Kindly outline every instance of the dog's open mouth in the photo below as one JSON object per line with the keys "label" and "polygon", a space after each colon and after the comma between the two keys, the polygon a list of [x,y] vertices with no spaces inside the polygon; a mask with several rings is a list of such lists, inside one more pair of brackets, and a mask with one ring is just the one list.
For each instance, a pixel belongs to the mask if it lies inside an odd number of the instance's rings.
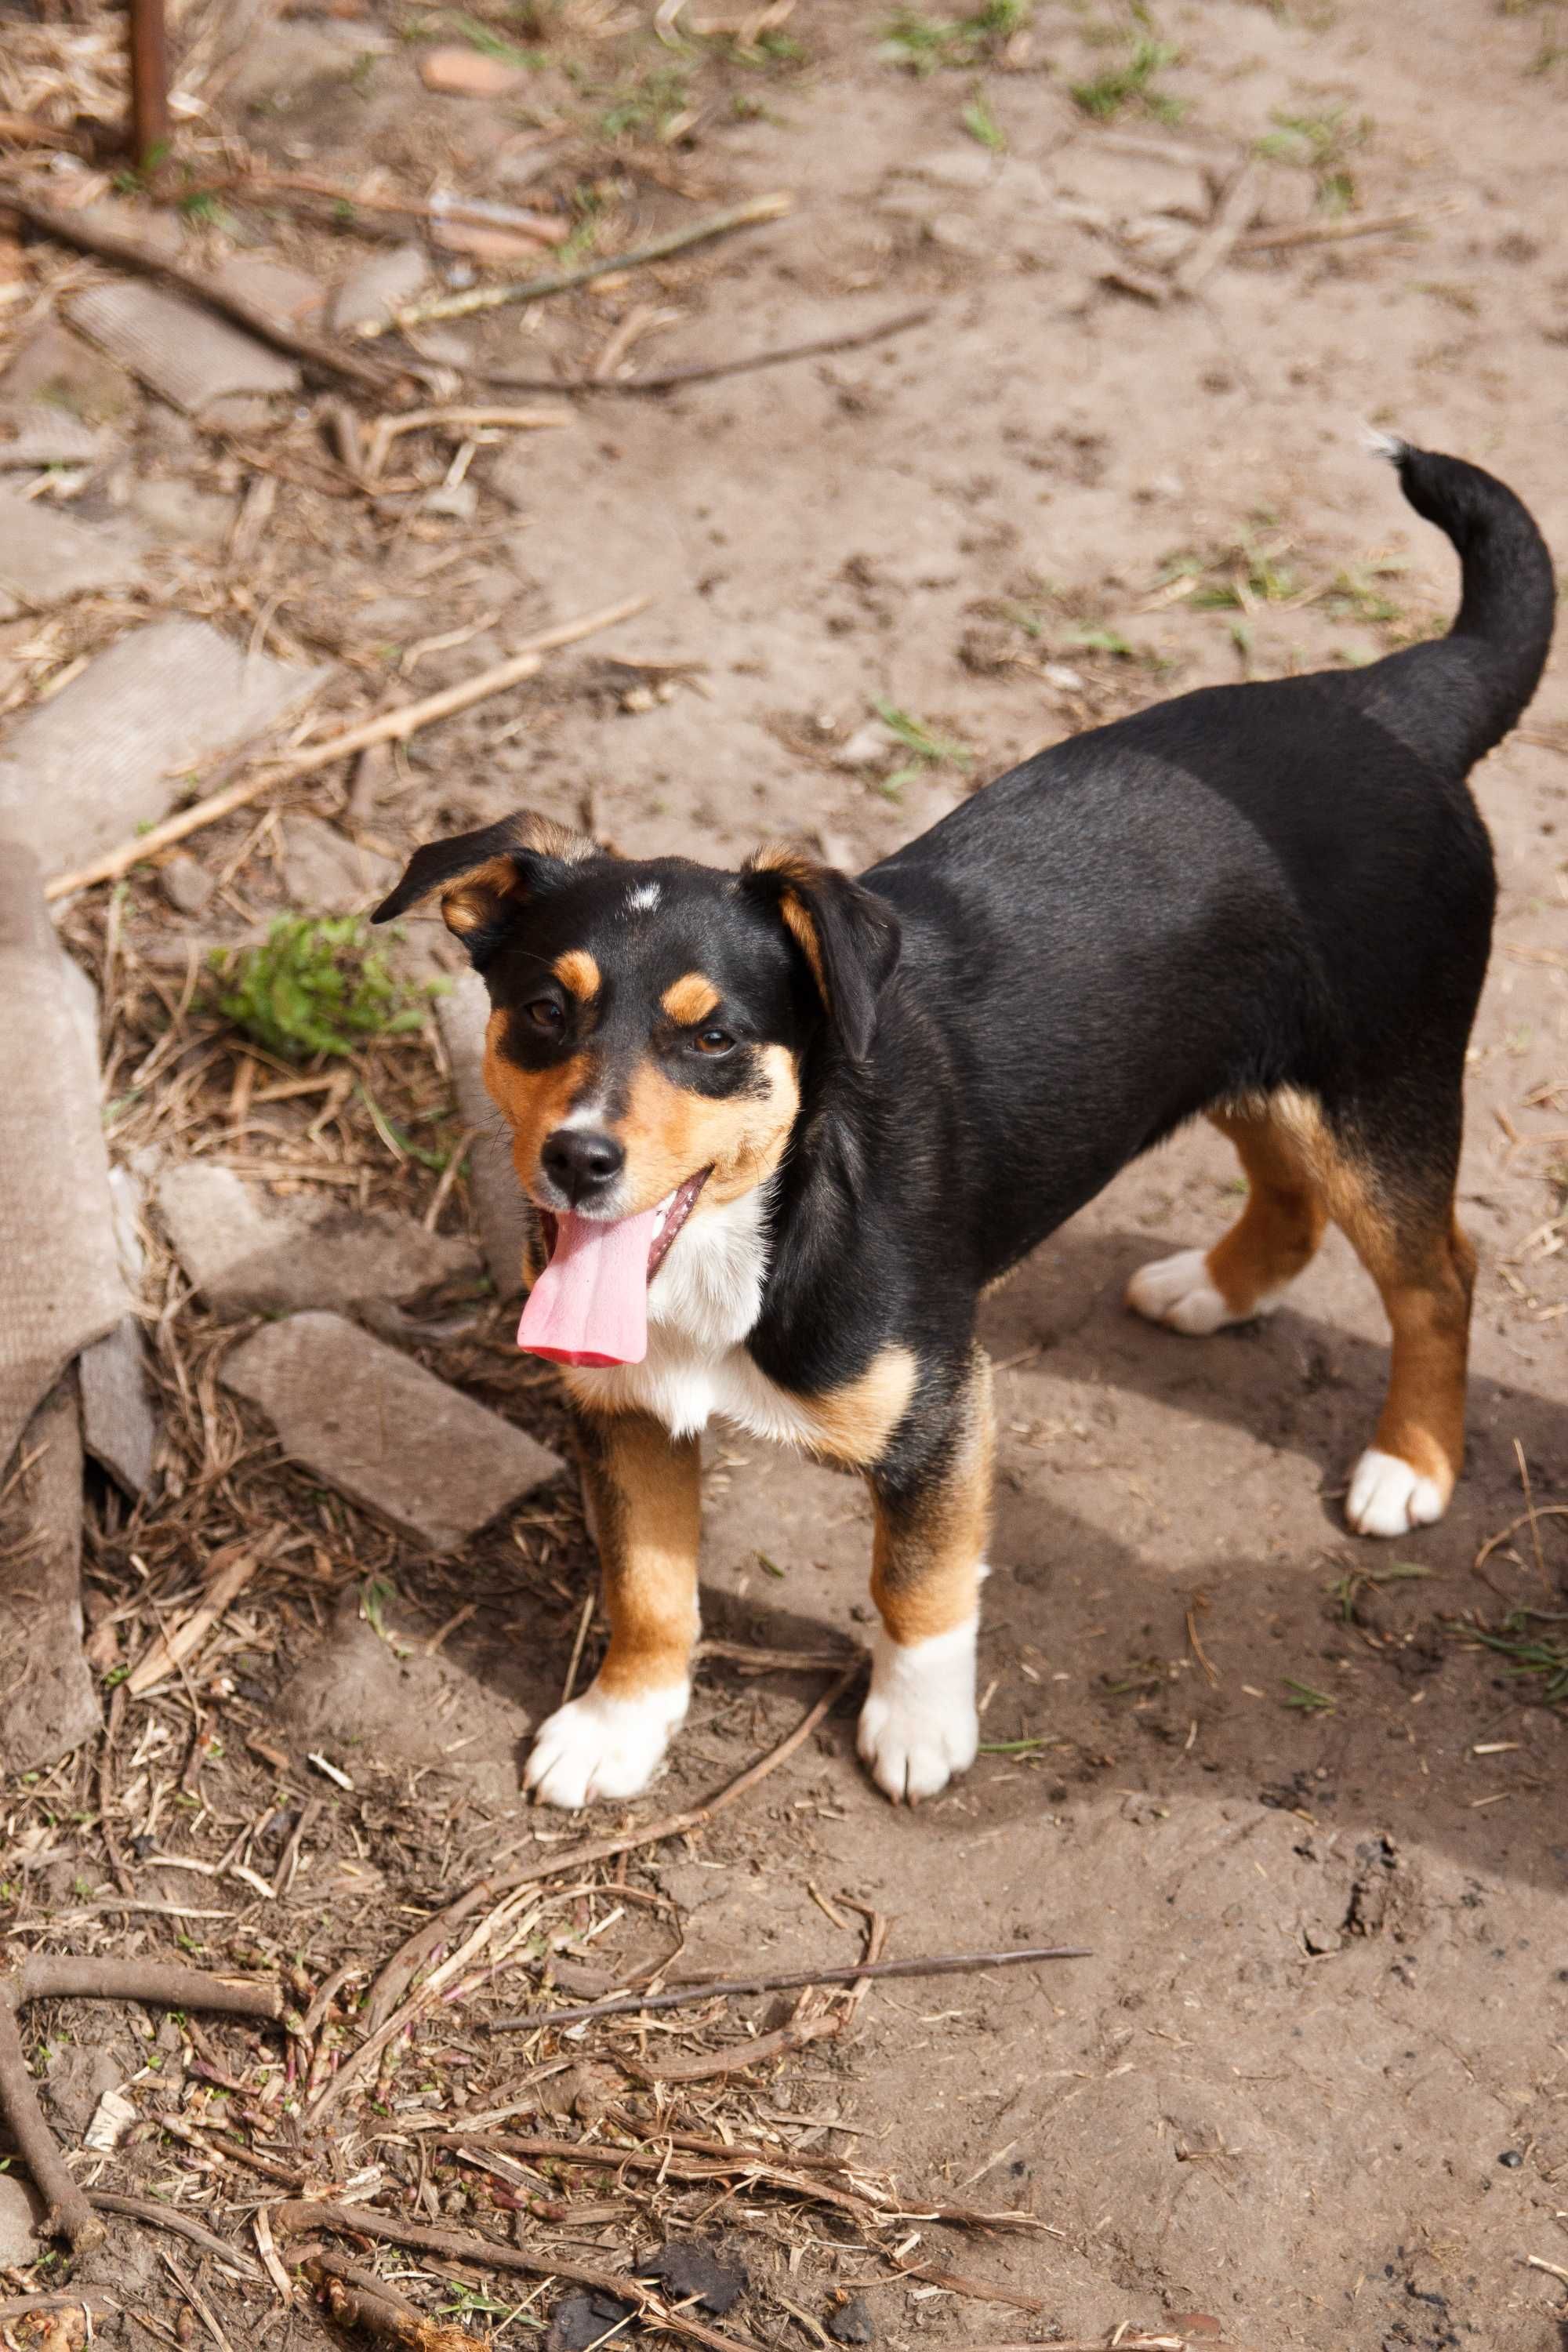
{"label": "dog's open mouth", "polygon": [[705,1169],[676,1188],[651,1210],[616,1220],[592,1219],[569,1212],[538,1211],[549,1257],[527,1300],[518,1334],[519,1347],[552,1360],[583,1367],[642,1362],[647,1346],[647,1292],[692,1209],[710,1171]]}

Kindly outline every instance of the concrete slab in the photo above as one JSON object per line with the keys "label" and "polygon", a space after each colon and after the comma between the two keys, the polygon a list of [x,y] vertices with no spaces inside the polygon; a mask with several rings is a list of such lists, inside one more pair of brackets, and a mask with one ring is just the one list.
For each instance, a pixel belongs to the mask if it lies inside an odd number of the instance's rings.
{"label": "concrete slab", "polygon": [[479,1261],[467,1242],[430,1233],[395,1212],[350,1209],[336,1202],[276,1201],[252,1191],[229,1168],[191,1160],[164,1170],[156,1185],[156,1204],[182,1266],[217,1314],[286,1313],[310,1307],[346,1307],[360,1300],[405,1300],[440,1283],[479,1276]]}
{"label": "concrete slab", "polygon": [[10,1774],[47,1768],[97,1733],[102,1714],[92,1675],[83,1654],[80,1568],[83,1503],[83,1458],[74,1381],[62,1381],[31,1417],[22,1434],[15,1461],[6,1455],[0,1483],[16,1479],[0,1520],[0,1768]]}
{"label": "concrete slab", "polygon": [[499,1294],[503,1298],[520,1294],[523,1286],[522,1259],[529,1212],[510,1159],[504,1121],[484,1087],[482,1074],[485,1027],[489,1010],[489,995],[479,974],[470,971],[459,978],[450,992],[437,1002],[437,1019],[451,1065],[455,1095],[464,1124],[476,1131],[470,1152],[469,1191],[481,1253]]}
{"label": "concrete slab", "polygon": [[429,258],[422,247],[409,242],[372,254],[353,267],[332,297],[331,325],[337,333],[350,333],[363,324],[384,324],[398,308],[413,300],[431,275]]}
{"label": "concrete slab", "polygon": [[90,1023],[48,917],[37,861],[18,841],[0,841],[0,1465],[9,1460],[30,1416],[74,1356],[117,1324],[129,1304],[116,1251],[96,1058],[89,1045]]}
{"label": "concrete slab", "polygon": [[387,894],[399,871],[395,861],[363,848],[324,822],[308,814],[289,817],[284,825],[283,878],[286,889],[297,906],[312,912],[361,911]]}
{"label": "concrete slab", "polygon": [[340,1316],[313,1310],[263,1327],[227,1358],[221,1375],[226,1386],[259,1407],[274,1424],[285,1451],[345,1495],[387,1519],[414,1540],[437,1553],[456,1549],[486,1523],[564,1468],[558,1455]]}
{"label": "concrete slab", "polygon": [[0,762],[0,832],[27,843],[47,872],[68,870],[165,814],[182,790],[181,774],[255,736],[295,709],[327,677],[326,670],[300,670],[247,651],[203,622],[179,617],[155,622],[121,638],[47,702],[29,712],[7,735]]}
{"label": "concrete slab", "polygon": [[127,278],[91,286],[68,306],[71,324],[161,397],[188,415],[196,415],[215,402],[235,394],[285,394],[298,390],[301,376],[294,362],[237,327],[170,293]]}
{"label": "concrete slab", "polygon": [[0,618],[67,602],[74,596],[128,584],[137,578],[142,566],[146,545],[141,534],[126,524],[84,525],[56,503],[27,497],[20,484],[0,481]]}
{"label": "concrete slab", "polygon": [[105,455],[113,445],[112,436],[73,414],[68,408],[47,400],[17,400],[0,404],[0,472],[40,469],[54,465],[90,465]]}
{"label": "concrete slab", "polygon": [[[82,1352],[78,1363],[85,1449],[129,1494],[142,1495],[151,1481],[159,1423],[147,1372],[145,1341],[136,1316],[127,1313],[110,1332]],[[111,1169],[110,1180],[118,1255],[127,1288],[133,1298],[141,1294],[146,1262],[140,1229],[146,1186],[132,1170]]]}

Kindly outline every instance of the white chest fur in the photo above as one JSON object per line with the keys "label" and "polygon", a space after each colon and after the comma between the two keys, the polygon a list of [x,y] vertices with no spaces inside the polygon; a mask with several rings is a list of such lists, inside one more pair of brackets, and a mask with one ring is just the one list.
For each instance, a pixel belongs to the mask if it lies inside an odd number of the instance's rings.
{"label": "white chest fur", "polygon": [[805,1408],[762,1373],[742,1345],[759,1316],[767,1265],[768,1187],[758,1187],[731,1203],[694,1214],[653,1281],[648,1295],[648,1349],[642,1364],[573,1370],[571,1384],[579,1395],[611,1407],[641,1409],[665,1423],[677,1437],[699,1433],[715,1414],[773,1442],[810,1445],[817,1433]]}

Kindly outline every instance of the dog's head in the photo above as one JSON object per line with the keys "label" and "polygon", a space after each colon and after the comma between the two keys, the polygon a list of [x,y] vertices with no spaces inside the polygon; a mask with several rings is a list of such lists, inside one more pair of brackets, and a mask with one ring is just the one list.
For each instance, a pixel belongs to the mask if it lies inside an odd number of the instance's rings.
{"label": "dog's head", "polygon": [[487,1088],[509,1123],[519,1181],[543,1217],[553,1262],[580,1252],[596,1257],[595,1280],[611,1282],[610,1249],[632,1248],[647,1218],[648,1282],[688,1218],[736,1200],[774,1172],[800,1109],[802,1060],[816,1041],[852,1062],[866,1055],[875,1026],[878,995],[898,955],[898,920],[889,906],[847,877],[790,851],[766,851],[736,874],[679,859],[625,860],[545,819],[523,813],[477,833],[422,848],[372,919],[384,921],[439,891],[443,916],[483,976],[491,999],[485,1066]]}

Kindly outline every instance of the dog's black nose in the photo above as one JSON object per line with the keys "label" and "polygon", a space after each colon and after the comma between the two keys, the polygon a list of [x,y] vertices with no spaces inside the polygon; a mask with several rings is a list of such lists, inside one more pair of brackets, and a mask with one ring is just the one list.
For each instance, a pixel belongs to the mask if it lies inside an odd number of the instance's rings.
{"label": "dog's black nose", "polygon": [[574,1206],[599,1195],[624,1167],[626,1153],[623,1146],[608,1134],[586,1129],[562,1128],[547,1137],[541,1156],[543,1171]]}

